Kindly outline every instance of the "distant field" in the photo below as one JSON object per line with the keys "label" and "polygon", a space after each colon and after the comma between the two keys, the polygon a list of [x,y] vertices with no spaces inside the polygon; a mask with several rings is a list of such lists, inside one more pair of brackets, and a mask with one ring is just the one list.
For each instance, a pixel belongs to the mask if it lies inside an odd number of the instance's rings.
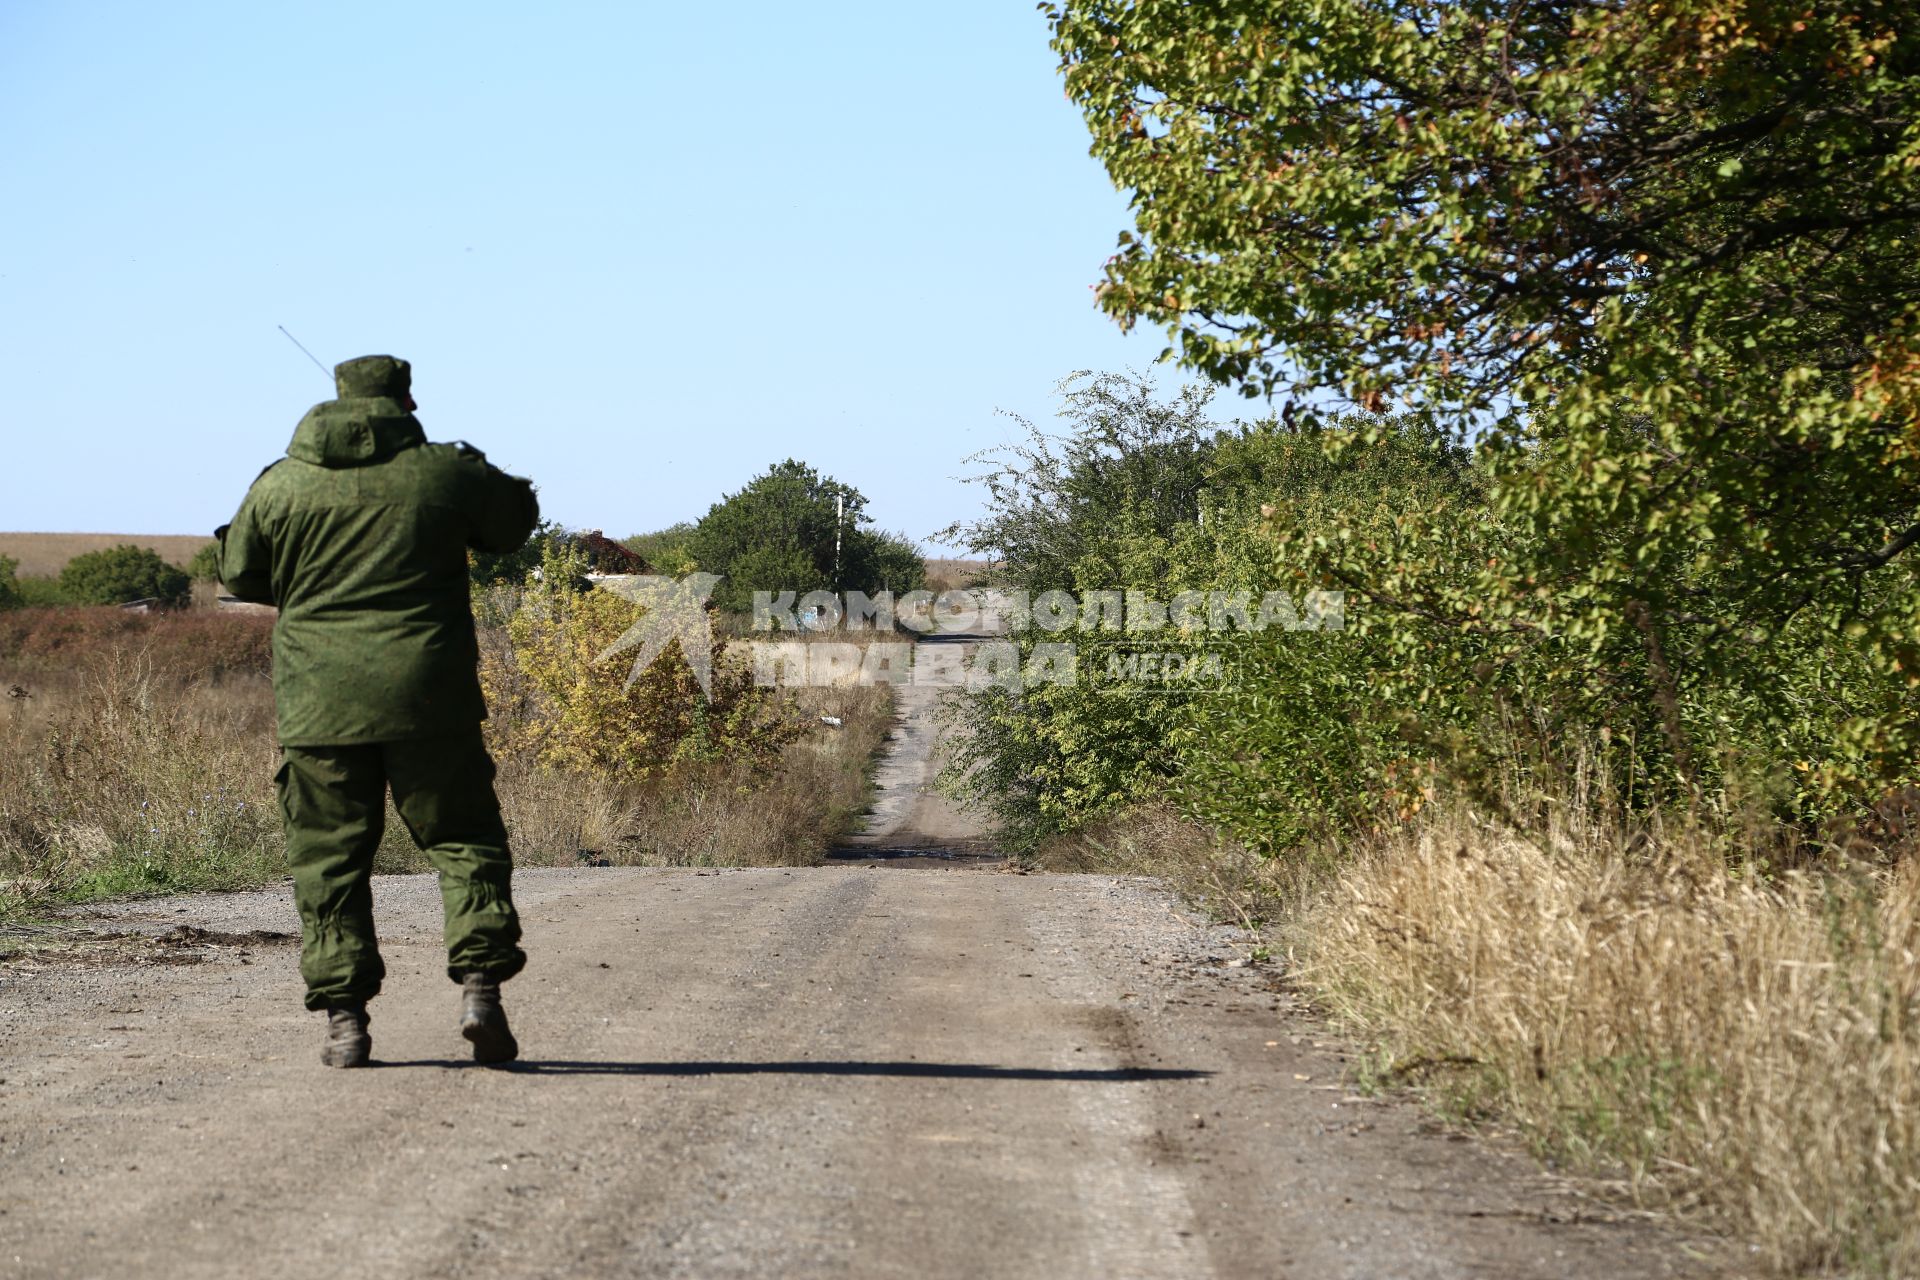
{"label": "distant field", "polygon": [[213,540],[205,535],[158,535],[103,533],[32,533],[0,532],[0,554],[18,561],[17,574],[24,576],[56,576],[71,558],[82,553],[127,544],[150,548],[172,563],[184,567],[200,547]]}
{"label": "distant field", "polygon": [[925,562],[929,579],[947,586],[966,586],[974,583],[984,576],[987,565],[986,560],[951,558],[928,558]]}

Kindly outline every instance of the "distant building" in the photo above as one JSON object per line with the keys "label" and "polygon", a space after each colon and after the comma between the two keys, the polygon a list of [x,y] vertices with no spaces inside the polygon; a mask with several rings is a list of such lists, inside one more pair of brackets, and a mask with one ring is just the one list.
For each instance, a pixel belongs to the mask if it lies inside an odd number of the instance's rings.
{"label": "distant building", "polygon": [[599,530],[583,531],[576,536],[576,544],[588,557],[591,573],[599,575],[621,575],[644,574],[649,570],[643,557],[621,544],[608,538]]}

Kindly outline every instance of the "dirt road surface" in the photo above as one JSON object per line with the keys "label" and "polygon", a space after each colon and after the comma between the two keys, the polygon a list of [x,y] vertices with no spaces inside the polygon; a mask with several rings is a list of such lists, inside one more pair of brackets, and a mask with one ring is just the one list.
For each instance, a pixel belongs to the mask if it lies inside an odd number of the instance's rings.
{"label": "dirt road surface", "polygon": [[1688,1273],[1685,1251],[1639,1223],[1622,1222],[1546,1181],[1526,1159],[1448,1137],[1408,1105],[1361,1099],[1266,966],[1235,966],[1234,933],[1192,921],[1153,883],[956,869],[832,868],[709,872],[610,868],[523,873],[519,880],[533,962],[506,990],[525,1059],[512,1071],[466,1065],[438,946],[438,895],[424,877],[383,878],[377,890],[392,974],[373,1011],[375,1070],[332,1072],[317,1065],[319,1022],[302,1010],[292,943],[293,910],[280,891],[143,903],[88,924],[157,936],[103,946],[91,962],[69,951],[15,957],[0,972],[0,1274],[12,1277],[235,1276],[793,1276],[1226,1277],[1661,1276]]}
{"label": "dirt road surface", "polygon": [[[845,841],[833,854],[836,862],[899,866],[926,866],[964,862],[993,864],[1002,860],[976,813],[964,809],[936,785],[940,769],[947,762],[945,728],[939,709],[948,689],[938,685],[911,684],[895,689],[895,723],[875,772],[873,802],[859,832]],[[921,641],[920,655],[935,649],[957,650],[961,661],[968,661],[983,636],[968,634]]]}

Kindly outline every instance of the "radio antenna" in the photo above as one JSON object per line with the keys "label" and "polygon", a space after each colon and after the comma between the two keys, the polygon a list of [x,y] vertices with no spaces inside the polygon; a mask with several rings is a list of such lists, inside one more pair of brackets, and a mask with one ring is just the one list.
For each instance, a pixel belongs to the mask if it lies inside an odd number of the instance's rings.
{"label": "radio antenna", "polygon": [[322,363],[282,325],[276,325],[279,331],[316,365],[326,377],[332,379],[333,373]]}

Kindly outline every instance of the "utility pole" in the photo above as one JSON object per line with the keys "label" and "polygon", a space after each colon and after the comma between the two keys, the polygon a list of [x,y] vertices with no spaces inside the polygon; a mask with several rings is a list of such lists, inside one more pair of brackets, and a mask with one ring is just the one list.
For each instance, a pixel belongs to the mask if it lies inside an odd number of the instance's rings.
{"label": "utility pole", "polygon": [[836,492],[836,519],[833,585],[837,592],[841,584],[840,574],[842,533],[841,529],[844,513],[844,491]]}

